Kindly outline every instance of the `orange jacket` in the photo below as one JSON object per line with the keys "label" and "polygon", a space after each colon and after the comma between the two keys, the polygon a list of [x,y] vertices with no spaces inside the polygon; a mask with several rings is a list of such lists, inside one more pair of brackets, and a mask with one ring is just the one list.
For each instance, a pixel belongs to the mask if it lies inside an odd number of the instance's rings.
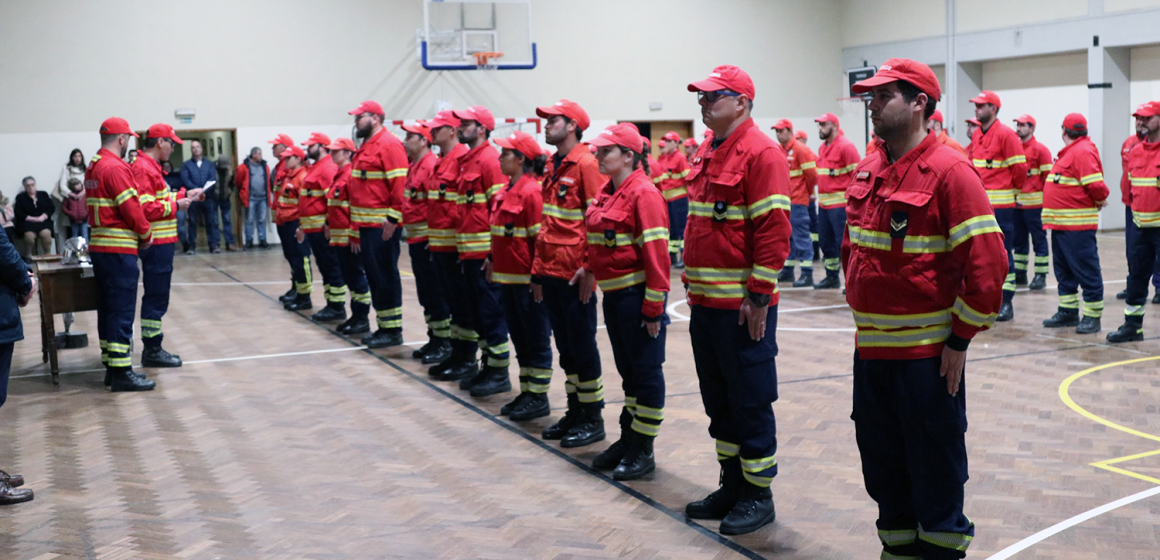
{"label": "orange jacket", "polygon": [[819,148],[818,157],[816,162],[818,179],[819,205],[823,209],[839,208],[847,206],[845,193],[853,178],[852,173],[862,158],[853,144],[849,139],[839,132],[834,133],[838,135],[830,142],[823,142]]}
{"label": "orange jacket", "polygon": [[1098,150],[1090,138],[1085,136],[1080,138],[1060,151],[1058,160],[1045,176],[1046,184],[1042,194],[1043,200],[1042,220],[1045,229],[1064,230],[1098,230],[1098,204],[1107,199],[1110,192],[1104,182]]}
{"label": "orange jacket", "polygon": [[352,160],[352,178],[349,184],[349,194],[352,228],[381,227],[384,219],[397,223],[402,219],[403,196],[407,167],[406,153],[402,143],[397,137],[384,128],[364,142]]}
{"label": "orange jacket", "polygon": [[456,189],[456,183],[459,167],[459,160],[469,151],[465,144],[455,144],[448,154],[440,155],[434,171],[433,179],[429,184],[428,198],[428,233],[430,250],[437,252],[456,252],[456,225],[458,218],[458,195]]}
{"label": "orange jacket", "polygon": [[280,225],[299,219],[299,199],[308,171],[304,165],[292,170],[283,168],[284,173],[277,191],[277,198],[274,209],[274,218],[275,224]]}
{"label": "orange jacket", "polygon": [[966,149],[959,143],[948,135],[944,129],[938,136],[938,141],[943,144],[955,149],[965,156],[969,157]]}
{"label": "orange jacket", "polygon": [[462,260],[485,259],[490,252],[491,239],[490,228],[490,214],[493,210],[494,196],[507,184],[507,177],[501,173],[498,161],[498,151],[487,141],[470,150],[459,160],[459,171],[456,183],[458,217],[456,231],[456,247]]}
{"label": "orange jacket", "polygon": [[329,154],[321,158],[310,167],[305,177],[303,186],[299,194],[299,204],[298,215],[301,227],[305,233],[320,233],[326,223],[327,211],[327,192],[334,180],[334,176],[338,168]]}
{"label": "orange jacket", "polygon": [[670,283],[670,260],[668,254],[668,215],[666,201],[641,169],[636,169],[614,192],[611,179],[601,189],[596,198],[586,211],[585,222],[589,247],[586,268],[594,273],[597,283],[604,292],[616,291],[640,284],[645,284],[645,294],[641,315],[650,320],[655,320],[665,313],[665,299]]}
{"label": "orange jacket", "polygon": [[816,165],[817,157],[810,149],[798,140],[792,139],[787,145],[781,146],[785,151],[789,169],[791,200],[791,204],[798,205],[808,205],[811,196],[818,182]]}
{"label": "orange jacket", "polygon": [[280,185],[285,176],[286,171],[284,160],[280,160],[275,165],[272,171],[273,178],[272,179],[271,186],[268,198],[269,208],[274,209],[277,203],[278,193],[280,189]]}
{"label": "orange jacket", "polygon": [[684,258],[687,267],[683,276],[688,288],[689,304],[722,309],[738,309],[748,293],[771,295],[770,306],[779,302],[777,278],[789,253],[791,231],[789,171],[785,153],[771,138],[759,130],[750,119],[736,128],[718,147],[714,148],[711,141],[704,142],[698,150],[688,179],[689,207]]}
{"label": "orange jacket", "polygon": [[327,191],[327,209],[326,220],[330,235],[329,246],[347,247],[352,238],[358,240],[358,229],[351,229],[349,201],[348,197],[351,163],[347,164],[336,170],[333,181]]}
{"label": "orange jacket", "polygon": [[435,170],[439,158],[433,152],[429,152],[417,161],[411,162],[408,169],[404,192],[404,199],[402,224],[406,227],[407,239],[407,244],[415,244],[429,241],[428,229],[429,205],[428,193],[434,187],[437,193],[438,186],[432,184],[436,181]]}
{"label": "orange jacket", "polygon": [[542,203],[541,186],[531,174],[523,174],[518,181],[501,189],[495,198],[495,208],[490,217],[492,272],[492,282],[503,284],[529,284],[531,280],[532,266],[537,237],[541,229]]}
{"label": "orange jacket", "polygon": [[1051,170],[1053,158],[1049,149],[1032,136],[1022,145],[1028,166],[1028,176],[1021,191],[1016,196],[1017,207],[1030,209],[1043,208],[1043,195],[1046,176]]}
{"label": "orange jacket", "polygon": [[130,166],[144,216],[150,221],[154,245],[169,244],[178,242],[176,213],[178,200],[185,198],[185,188],[173,193],[165,182],[161,164],[143,151]]}
{"label": "orange jacket", "polygon": [[985,132],[981,127],[977,129],[972,139],[971,148],[972,161],[982,180],[993,208],[1015,208],[1016,193],[1021,192],[1028,176],[1028,166],[1021,142],[1016,134],[1011,128],[995,120]]}
{"label": "orange jacket", "polygon": [[842,246],[842,264],[846,273],[847,297],[857,326],[856,345],[862,359],[910,360],[940,356],[945,343],[955,349],[964,351],[975,334],[992,326],[1000,307],[1007,266],[1003,237],[978,174],[960,153],[939,143],[936,135],[931,135],[893,164],[889,164],[883,152],[872,155],[859,165],[848,193],[847,227]]}
{"label": "orange jacket", "polygon": [[[242,206],[248,208],[250,203],[249,191],[250,187],[250,179],[249,166],[244,159],[239,165],[236,170],[234,178],[235,185],[237,186]],[[270,199],[269,190],[269,186],[271,183],[270,170],[268,164],[266,164],[266,185],[258,186],[262,189],[266,190],[266,198]]]}
{"label": "orange jacket", "polygon": [[662,154],[657,161],[660,168],[660,181],[659,185],[666,201],[672,201],[687,198],[687,191],[685,182],[690,170],[690,165],[687,158],[678,150],[668,154]]}
{"label": "orange jacket", "polygon": [[1154,143],[1143,142],[1130,151],[1129,168],[1131,191],[1131,198],[1134,221],[1138,227],[1149,228],[1160,227],[1160,168],[1160,142]]}
{"label": "orange jacket", "polygon": [[130,167],[116,154],[102,148],[92,159],[86,172],[85,181],[86,203],[89,211],[88,224],[93,228],[88,246],[91,253],[116,253],[137,255],[139,243],[152,241],[152,233],[150,223],[143,213]]}
{"label": "orange jacket", "polygon": [[1129,176],[1129,158],[1131,150],[1143,142],[1139,137],[1134,134],[1126,139],[1122,145],[1121,151],[1122,165],[1122,172],[1120,185],[1121,187],[1121,198],[1124,205],[1131,208],[1131,184]]}
{"label": "orange jacket", "polygon": [[536,238],[535,257],[532,268],[532,275],[570,280],[586,260],[587,248],[586,227],[584,221],[584,211],[595,200],[600,188],[607,179],[599,173],[599,164],[584,144],[578,144],[567,154],[557,154],[549,160],[542,186],[543,215],[541,232]]}

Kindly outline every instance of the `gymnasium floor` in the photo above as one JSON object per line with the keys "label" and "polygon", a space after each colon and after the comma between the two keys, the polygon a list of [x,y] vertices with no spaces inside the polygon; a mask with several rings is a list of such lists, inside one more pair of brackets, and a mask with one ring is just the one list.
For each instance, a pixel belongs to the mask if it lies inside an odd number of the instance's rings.
{"label": "gymnasium floor", "polygon": [[[278,251],[178,257],[169,314],[165,317],[166,347],[187,360],[183,369],[149,371],[159,389],[147,394],[109,394],[102,389],[93,313],[80,314],[73,329],[90,333],[89,349],[61,351],[62,385],[53,388],[40,357],[35,303],[24,311],[26,341],[17,345],[8,401],[0,413],[0,467],[25,476],[37,499],[0,510],[0,559],[100,558],[105,559],[340,559],[391,558],[585,559],[594,558],[674,559],[725,558],[827,559],[878,558],[874,507],[863,488],[850,413],[853,322],[839,291],[783,290],[779,322],[779,474],[772,487],[779,515],[774,526],[731,540],[715,534],[716,524],[686,521],[683,506],[716,488],[718,469],[697,389],[680,284],[675,281],[668,344],[666,417],[657,444],[658,472],[644,480],[620,484],[586,466],[609,442],[565,452],[537,435],[563,412],[562,375],[552,379],[553,416],[519,426],[495,415],[511,394],[475,400],[449,383],[431,383],[407,347],[369,351],[301,315],[283,311],[275,298],[288,287],[288,270]],[[1103,337],[1121,323],[1124,303],[1113,298],[1126,278],[1122,232],[1100,235],[1107,300],[1103,333],[1085,336],[1038,326],[1056,307],[1053,281],[1046,292],[1016,295],[1016,320],[978,336],[970,348],[967,375],[970,467],[966,511],[978,527],[969,558],[1062,559],[1160,559],[1160,305],[1147,304],[1146,341],[1109,348]],[[607,340],[600,331],[611,441],[622,397]],[[426,338],[412,278],[404,279],[406,341],[419,344]],[[1107,512],[1096,509],[1128,496],[1128,504]]]}

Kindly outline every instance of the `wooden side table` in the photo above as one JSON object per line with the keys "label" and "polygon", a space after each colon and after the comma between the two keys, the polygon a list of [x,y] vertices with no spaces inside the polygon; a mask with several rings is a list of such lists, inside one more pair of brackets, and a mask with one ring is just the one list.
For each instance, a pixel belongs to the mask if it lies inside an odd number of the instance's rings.
{"label": "wooden side table", "polygon": [[100,299],[99,287],[95,278],[91,274],[91,267],[87,278],[83,276],[83,267],[76,265],[63,265],[59,256],[44,258],[34,258],[33,267],[37,277],[39,287],[41,319],[42,351],[43,361],[49,362],[53,385],[59,385],[58,349],[53,315],[71,312],[93,311],[97,309]]}

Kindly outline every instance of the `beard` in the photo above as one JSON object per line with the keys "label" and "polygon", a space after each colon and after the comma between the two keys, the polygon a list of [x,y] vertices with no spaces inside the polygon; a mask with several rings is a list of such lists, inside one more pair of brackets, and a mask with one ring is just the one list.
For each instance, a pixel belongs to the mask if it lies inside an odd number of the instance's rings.
{"label": "beard", "polygon": [[568,132],[565,126],[559,133],[551,135],[545,135],[545,141],[547,144],[555,146],[562,143],[566,139]]}
{"label": "beard", "polygon": [[372,129],[372,125],[368,125],[363,127],[356,127],[356,137],[365,139],[369,137]]}
{"label": "beard", "polygon": [[470,144],[478,138],[478,132],[470,137],[461,132],[457,132],[457,138],[460,143],[466,144]]}
{"label": "beard", "polygon": [[905,114],[895,118],[889,118],[879,115],[879,122],[873,125],[874,132],[877,137],[884,140],[905,137],[909,129],[909,122]]}

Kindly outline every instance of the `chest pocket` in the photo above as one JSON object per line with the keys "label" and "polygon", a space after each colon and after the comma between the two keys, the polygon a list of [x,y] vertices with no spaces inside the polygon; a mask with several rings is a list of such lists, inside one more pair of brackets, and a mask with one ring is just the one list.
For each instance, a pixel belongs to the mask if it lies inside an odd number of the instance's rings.
{"label": "chest pocket", "polygon": [[618,246],[630,245],[632,243],[631,226],[629,222],[630,214],[628,210],[624,208],[613,207],[604,211],[602,215],[601,226],[603,230],[603,245],[608,248],[614,248]]}
{"label": "chest pocket", "polygon": [[566,200],[568,191],[575,185],[577,179],[567,176],[563,176],[558,178],[558,182],[556,185],[556,197],[558,201],[563,202]]}
{"label": "chest pocket", "polygon": [[514,197],[509,195],[503,199],[499,205],[495,223],[503,227],[505,237],[514,237],[516,228],[522,213],[524,206],[520,197]]}
{"label": "chest pocket", "polygon": [[464,203],[470,205],[481,201],[477,199],[484,194],[483,190],[480,184],[481,173],[477,172],[466,172],[462,177],[462,186],[463,190],[460,194]]}
{"label": "chest pocket", "polygon": [[743,176],[740,172],[724,171],[710,178],[704,202],[708,204],[708,210],[714,224],[728,224],[743,225],[748,215],[748,210],[743,196],[739,188]]}

